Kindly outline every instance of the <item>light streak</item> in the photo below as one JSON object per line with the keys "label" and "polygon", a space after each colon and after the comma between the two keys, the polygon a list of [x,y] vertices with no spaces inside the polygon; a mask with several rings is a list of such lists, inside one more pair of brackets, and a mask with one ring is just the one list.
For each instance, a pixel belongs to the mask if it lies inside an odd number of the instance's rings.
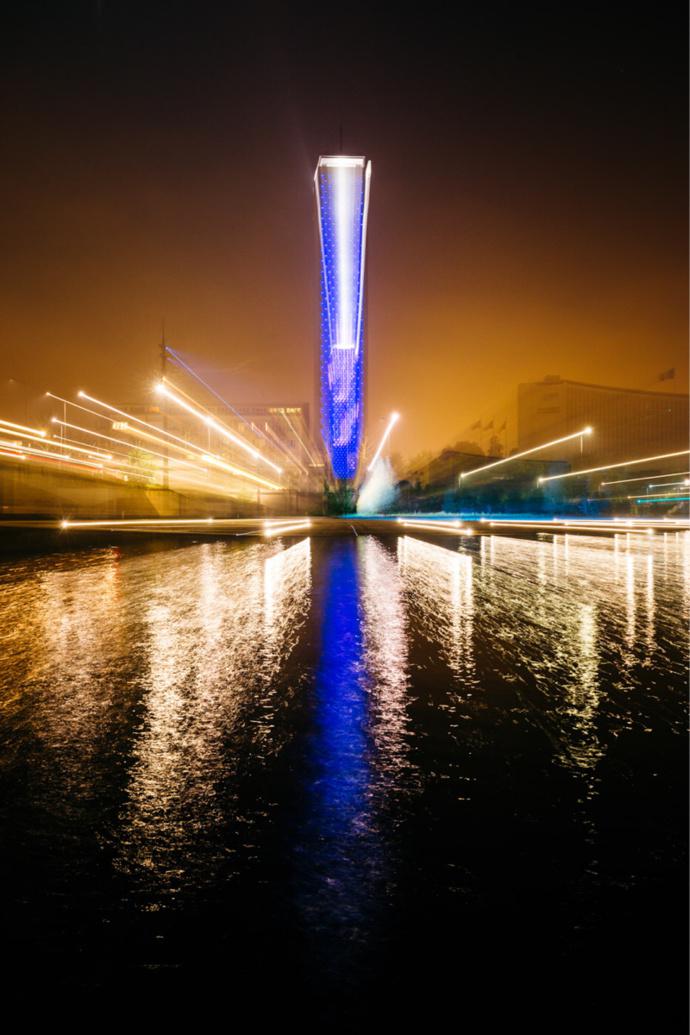
{"label": "light streak", "polygon": [[[132,448],[132,443],[118,438],[101,433],[52,417],[51,421],[57,424],[79,431],[83,433],[125,446],[128,450]],[[183,465],[204,473],[206,469],[188,460],[182,460],[174,458],[168,458],[165,454],[159,453],[147,446],[142,448],[145,452],[165,460],[169,459],[169,463]],[[129,429],[127,429],[136,435],[142,434],[136,429]],[[159,440],[163,445],[167,445],[163,439]],[[100,415],[102,419],[109,420]]]}
{"label": "light streak", "polygon": [[[71,406],[91,415],[96,417],[101,420],[112,423],[112,418],[82,405],[59,396],[51,392],[47,391],[45,395],[56,400],[61,402],[66,406]],[[57,418],[51,418],[54,422]]]}
{"label": "light streak", "polygon": [[[651,493],[650,492],[643,494],[640,498],[639,494],[635,494],[627,496],[627,500],[641,498],[646,500],[649,499],[654,499],[665,494],[662,493]],[[682,496],[685,490],[676,490],[674,493],[673,490],[670,494],[670,498],[677,496]]]}
{"label": "light streak", "polygon": [[313,456],[300,436],[290,420],[288,414],[283,411],[282,415],[284,419],[304,450],[309,460],[310,464],[317,466]]}
{"label": "light streak", "polygon": [[372,471],[376,463],[393,428],[398,421],[400,417],[399,413],[393,412],[390,416],[388,424],[384,432],[378,447],[371,462],[368,467],[368,471]]}
{"label": "light streak", "polygon": [[453,534],[466,536],[470,536],[474,534],[473,530],[461,525],[461,521],[454,521],[450,523],[441,521],[426,521],[406,520],[398,517],[397,521],[405,527],[435,531],[440,531],[449,534]]}
{"label": "light streak", "polygon": [[102,470],[104,465],[93,461],[82,460],[64,453],[58,453],[43,449],[38,449],[23,444],[20,449],[31,457],[42,458],[47,458],[53,460],[59,460],[65,463],[88,467],[94,469]]}
{"label": "light streak", "polygon": [[[101,448],[93,445],[90,449],[86,449],[87,454],[94,458],[110,460],[117,456],[126,456],[116,450],[110,453],[103,452]],[[77,446],[85,447],[90,445],[82,440],[74,440],[67,436],[62,436],[58,441],[71,443]],[[53,440],[57,440],[57,436],[53,436]]]}
{"label": "light streak", "polygon": [[154,390],[159,394],[169,399],[223,437],[245,451],[254,459],[262,462],[269,466],[280,475],[283,469],[264,456],[261,452],[240,438],[209,414],[203,412],[190,404],[180,397],[183,393],[178,389],[179,395],[169,389],[164,378],[161,382],[157,383]]}
{"label": "light streak", "polygon": [[44,430],[26,426],[2,419],[0,419],[0,424],[17,431],[21,431],[26,432],[32,435],[37,435],[42,438],[46,438],[47,432]]}
{"label": "light streak", "polygon": [[62,441],[56,438],[52,438],[48,444],[55,448],[59,448],[65,450],[74,451],[82,453],[93,458],[97,458],[101,460],[112,460],[113,458],[111,454],[94,453],[94,451],[74,444],[63,444]]}
{"label": "light streak", "polygon": [[[34,441],[48,447],[71,451],[84,453],[89,456],[94,456],[93,452],[75,445],[64,445],[61,440],[55,439],[48,440],[33,434],[23,432],[18,435],[19,439],[26,441]],[[22,442],[16,442],[16,448],[20,448],[25,450],[33,455],[44,455],[53,457],[60,454],[49,452],[44,449],[39,450],[22,444]],[[0,427],[0,434],[11,435],[17,434],[9,429]],[[72,460],[77,463],[77,458],[62,454],[65,460]],[[0,438],[0,445],[5,444]],[[100,455],[99,459],[105,458]],[[106,457],[106,459],[111,459],[111,457]]]}
{"label": "light streak", "polygon": [[675,502],[690,501],[690,496],[673,496],[671,497],[644,497],[636,499],[636,503],[640,504],[645,503]]}
{"label": "light streak", "polygon": [[531,454],[574,439],[587,435],[592,434],[593,430],[589,425],[583,429],[577,432],[571,434],[512,455],[467,472],[461,472],[459,476],[460,481],[471,476],[496,467]]}
{"label": "light streak", "polygon": [[229,464],[212,454],[204,453],[197,447],[191,445],[172,433],[158,428],[148,422],[132,416],[81,391],[79,396],[116,413],[125,418],[126,422],[132,420],[155,432],[161,433],[175,443],[181,443],[172,445],[165,441],[162,443],[169,448],[175,448],[186,455],[201,454],[202,459],[226,470],[240,477],[279,491],[283,487],[278,484],[266,481],[258,476]]}
{"label": "light streak", "polygon": [[178,366],[183,369],[189,374],[211,394],[238,418],[243,423],[252,431],[268,441],[267,437],[263,431],[249,422],[246,417],[237,410],[229,403],[189,365],[184,361],[174,349],[166,344],[165,351]]}
{"label": "light streak", "polygon": [[23,440],[28,440],[40,443],[46,443],[47,440],[43,437],[36,434],[25,432],[20,432],[14,431],[9,428],[0,427],[0,435],[14,436],[14,438],[20,438]]}
{"label": "light streak", "polygon": [[214,456],[210,454],[205,454],[201,456],[205,462],[209,463],[227,472],[252,481],[259,485],[278,491],[282,489],[281,485],[272,482],[252,473],[248,472]]}
{"label": "light streak", "polygon": [[578,522],[561,522],[547,521],[541,522],[533,520],[523,521],[499,521],[486,521],[489,527],[511,527],[532,529],[542,533],[552,534],[565,533],[569,530],[578,531],[595,531],[616,534],[648,534],[653,533],[653,529],[642,528],[638,527],[625,528],[608,524],[582,524]]}
{"label": "light streak", "polygon": [[621,462],[614,464],[601,466],[589,469],[545,477],[541,477],[537,479],[539,484],[550,481],[580,476],[601,471],[632,466],[643,463],[652,462],[658,460],[687,455],[690,450],[683,450],[675,452]]}
{"label": "light streak", "polygon": [[[654,520],[643,518],[624,517],[604,518],[555,518],[548,519],[526,518],[519,520],[497,518],[493,519],[482,517],[479,523],[499,527],[503,524],[508,525],[519,525],[527,527],[536,527],[548,529],[585,526],[594,528],[611,529],[618,532],[624,527],[632,528],[636,526],[660,529],[669,519],[665,518]],[[679,518],[675,523],[681,523]]]}
{"label": "light streak", "polygon": [[276,526],[278,525],[265,526],[263,532],[264,537],[271,538],[288,532],[300,530],[311,527],[311,520],[305,520],[300,522],[291,524]]}
{"label": "light streak", "polygon": [[[647,481],[649,477],[655,476],[654,474],[626,479],[621,479],[613,481],[602,481],[600,484],[600,488],[606,486],[626,483],[627,482],[632,482]],[[690,474],[690,472],[671,472],[664,475],[659,474],[662,477],[677,477]]]}
{"label": "light streak", "polygon": [[63,519],[60,523],[60,528],[95,527],[138,526],[150,525],[163,526],[172,526],[208,524],[215,522],[213,517],[189,519],[185,518],[174,519],[170,518],[130,519],[96,520],[77,520]]}
{"label": "light streak", "polygon": [[[174,449],[188,457],[201,453],[201,449],[188,444],[185,446],[180,446],[172,443],[161,437],[152,433],[133,426],[125,421],[112,421],[113,429],[124,432],[147,442],[152,441],[169,450]],[[171,463],[174,460],[164,454],[156,454]],[[140,447],[149,452],[155,452],[147,445]],[[169,434],[166,431],[162,434]]]}

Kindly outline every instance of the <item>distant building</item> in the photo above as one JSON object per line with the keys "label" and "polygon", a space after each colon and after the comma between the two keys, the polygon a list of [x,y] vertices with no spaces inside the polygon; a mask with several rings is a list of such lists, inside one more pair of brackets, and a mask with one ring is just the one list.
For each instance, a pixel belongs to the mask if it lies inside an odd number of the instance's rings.
{"label": "distant building", "polygon": [[559,377],[547,377],[543,381],[519,384],[518,389],[518,450],[529,449],[543,442],[566,436],[590,424],[595,433],[583,439],[583,457],[590,463],[609,463],[688,448],[689,430],[689,396],[684,394],[627,389],[564,380]]}

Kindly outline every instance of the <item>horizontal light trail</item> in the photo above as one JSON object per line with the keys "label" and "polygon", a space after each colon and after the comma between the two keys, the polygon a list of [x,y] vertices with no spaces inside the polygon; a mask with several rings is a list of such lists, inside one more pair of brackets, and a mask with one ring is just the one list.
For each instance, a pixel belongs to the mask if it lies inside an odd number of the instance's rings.
{"label": "horizontal light trail", "polygon": [[400,418],[399,413],[393,412],[390,416],[388,424],[382,436],[381,440],[372,460],[368,467],[368,471],[372,471],[378,459],[393,428]]}
{"label": "horizontal light trail", "polygon": [[528,521],[523,522],[517,521],[490,521],[486,523],[491,527],[502,528],[520,528],[531,529],[542,533],[553,534],[558,534],[570,531],[595,531],[614,534],[653,534],[654,528],[642,528],[638,526],[629,528],[620,526],[596,524],[589,525],[585,524],[564,522],[564,523]]}
{"label": "horizontal light trail", "polygon": [[134,526],[175,526],[186,525],[211,524],[215,521],[213,517],[191,519],[181,518],[176,519],[168,518],[133,519],[93,520],[75,520],[65,519],[60,522],[60,528],[97,527]]}
{"label": "horizontal light trail", "polygon": [[639,518],[635,517],[629,518],[616,517],[611,520],[615,522],[625,522],[626,524],[639,523],[643,523],[647,524],[652,523],[656,525],[660,525],[668,523],[681,524],[687,523],[682,519],[671,518],[667,516],[658,519],[654,522],[650,522],[650,519],[646,518]]}
{"label": "horizontal light trail", "polygon": [[690,472],[685,471],[683,472],[671,472],[667,474],[653,474],[626,479],[621,479],[613,481],[602,481],[600,484],[600,488],[605,486],[621,484],[628,482],[632,482],[647,481],[649,477],[677,477],[690,475]]}
{"label": "horizontal light trail", "polygon": [[583,436],[592,434],[593,429],[589,426],[579,431],[521,452],[513,454],[510,456],[472,470],[468,472],[461,472],[459,476],[460,481],[471,476],[510,462],[551,447]]}
{"label": "horizontal light trail", "polygon": [[[228,464],[220,458],[186,442],[178,436],[157,427],[139,418],[133,417],[113,406],[95,398],[80,390],[79,396],[105,408],[125,418],[125,422],[133,421],[165,437],[162,443],[168,448],[175,448],[187,455],[200,455],[202,459],[226,470],[240,478],[252,481],[258,484],[267,486],[278,491],[282,489],[280,485],[267,481],[252,473]],[[170,438],[171,444],[165,440]]]}
{"label": "horizontal light trail", "polygon": [[398,518],[398,523],[408,528],[436,531],[440,531],[445,533],[466,536],[470,536],[474,534],[473,530],[463,526],[458,520],[450,523],[441,521],[428,522],[402,519]]}
{"label": "horizontal light trail", "polygon": [[[636,499],[641,498],[645,500],[652,500],[664,496],[664,493],[645,493],[641,495],[639,494],[628,495],[627,499]],[[687,489],[683,490],[678,490],[669,494],[666,498],[673,498],[682,497],[687,491]]]}
{"label": "horizontal light trail", "polygon": [[632,528],[637,526],[661,528],[669,522],[682,523],[681,519],[673,519],[663,518],[652,520],[645,518],[620,517],[608,518],[550,518],[538,519],[526,518],[521,520],[496,518],[492,519],[484,517],[480,519],[480,524],[488,524],[499,527],[503,524],[510,525],[519,524],[526,527],[542,527],[548,529],[554,528],[587,526],[594,528],[611,529],[617,531],[628,527]]}
{"label": "horizontal light trail", "polygon": [[292,531],[297,531],[311,527],[311,520],[306,520],[297,523],[277,526],[264,527],[263,533],[264,537],[271,538]]}
{"label": "horizontal light trail", "polygon": [[627,467],[669,458],[688,455],[690,450],[683,450],[675,452],[631,460],[563,474],[537,478],[539,484],[556,480],[581,476],[605,470],[609,470],[623,467]]}
{"label": "horizontal light trail", "polygon": [[0,418],[0,425],[10,428],[16,431],[20,431],[39,436],[41,438],[45,438],[48,433],[44,430],[18,424]]}
{"label": "horizontal light trail", "polygon": [[200,421],[207,427],[219,434],[228,441],[232,443],[255,459],[269,466],[278,474],[282,474],[282,468],[263,456],[261,452],[236,435],[207,412],[203,412],[203,408],[197,408],[198,404],[192,405],[180,396],[187,395],[180,388],[173,391],[168,386],[167,380],[165,378],[155,386],[156,393],[170,400]]}
{"label": "horizontal light trail", "polygon": [[681,496],[679,497],[669,497],[647,498],[643,497],[636,500],[636,503],[640,504],[647,503],[674,502],[690,501],[690,496]]}

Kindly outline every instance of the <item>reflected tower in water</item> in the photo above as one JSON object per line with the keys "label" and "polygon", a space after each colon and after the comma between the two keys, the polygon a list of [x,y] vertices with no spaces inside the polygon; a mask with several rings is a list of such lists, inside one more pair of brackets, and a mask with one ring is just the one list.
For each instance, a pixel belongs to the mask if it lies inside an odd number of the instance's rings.
{"label": "reflected tower in water", "polygon": [[307,774],[297,848],[298,906],[313,949],[334,978],[370,948],[383,924],[382,913],[394,882],[394,851],[387,814],[407,785],[403,776],[409,767],[406,736],[408,675],[402,583],[395,555],[373,539],[340,539],[319,550],[319,578],[314,587],[317,602],[313,613],[320,616],[313,730],[308,747]]}

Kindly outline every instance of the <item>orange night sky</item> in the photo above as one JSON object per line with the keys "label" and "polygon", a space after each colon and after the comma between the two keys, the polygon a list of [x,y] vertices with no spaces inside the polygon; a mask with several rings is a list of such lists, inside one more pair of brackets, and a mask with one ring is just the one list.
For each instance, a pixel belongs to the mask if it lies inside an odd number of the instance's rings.
{"label": "orange night sky", "polygon": [[[4,412],[19,404],[10,376],[23,382],[30,414],[39,415],[38,393],[48,388],[64,395],[82,387],[119,403],[145,401],[153,378],[163,316],[169,340],[233,401],[313,401],[314,352],[318,334],[318,262],[312,178],[318,154],[336,151],[341,124],[345,151],[371,157],[373,168],[368,257],[369,434],[374,436],[393,407],[404,415],[392,448],[408,454],[454,442],[478,419],[508,418],[517,383],[550,374],[613,385],[687,392],[687,161],[683,24],[653,24],[586,8],[561,14],[539,7],[528,17],[508,7],[468,14],[463,25],[369,21],[364,30],[345,23],[340,34],[306,15],[237,18],[186,4],[136,6],[78,5],[70,15],[19,14],[4,39],[2,122],[5,155],[0,176],[4,204],[0,320]],[[673,366],[677,377],[659,384],[659,373]]]}

